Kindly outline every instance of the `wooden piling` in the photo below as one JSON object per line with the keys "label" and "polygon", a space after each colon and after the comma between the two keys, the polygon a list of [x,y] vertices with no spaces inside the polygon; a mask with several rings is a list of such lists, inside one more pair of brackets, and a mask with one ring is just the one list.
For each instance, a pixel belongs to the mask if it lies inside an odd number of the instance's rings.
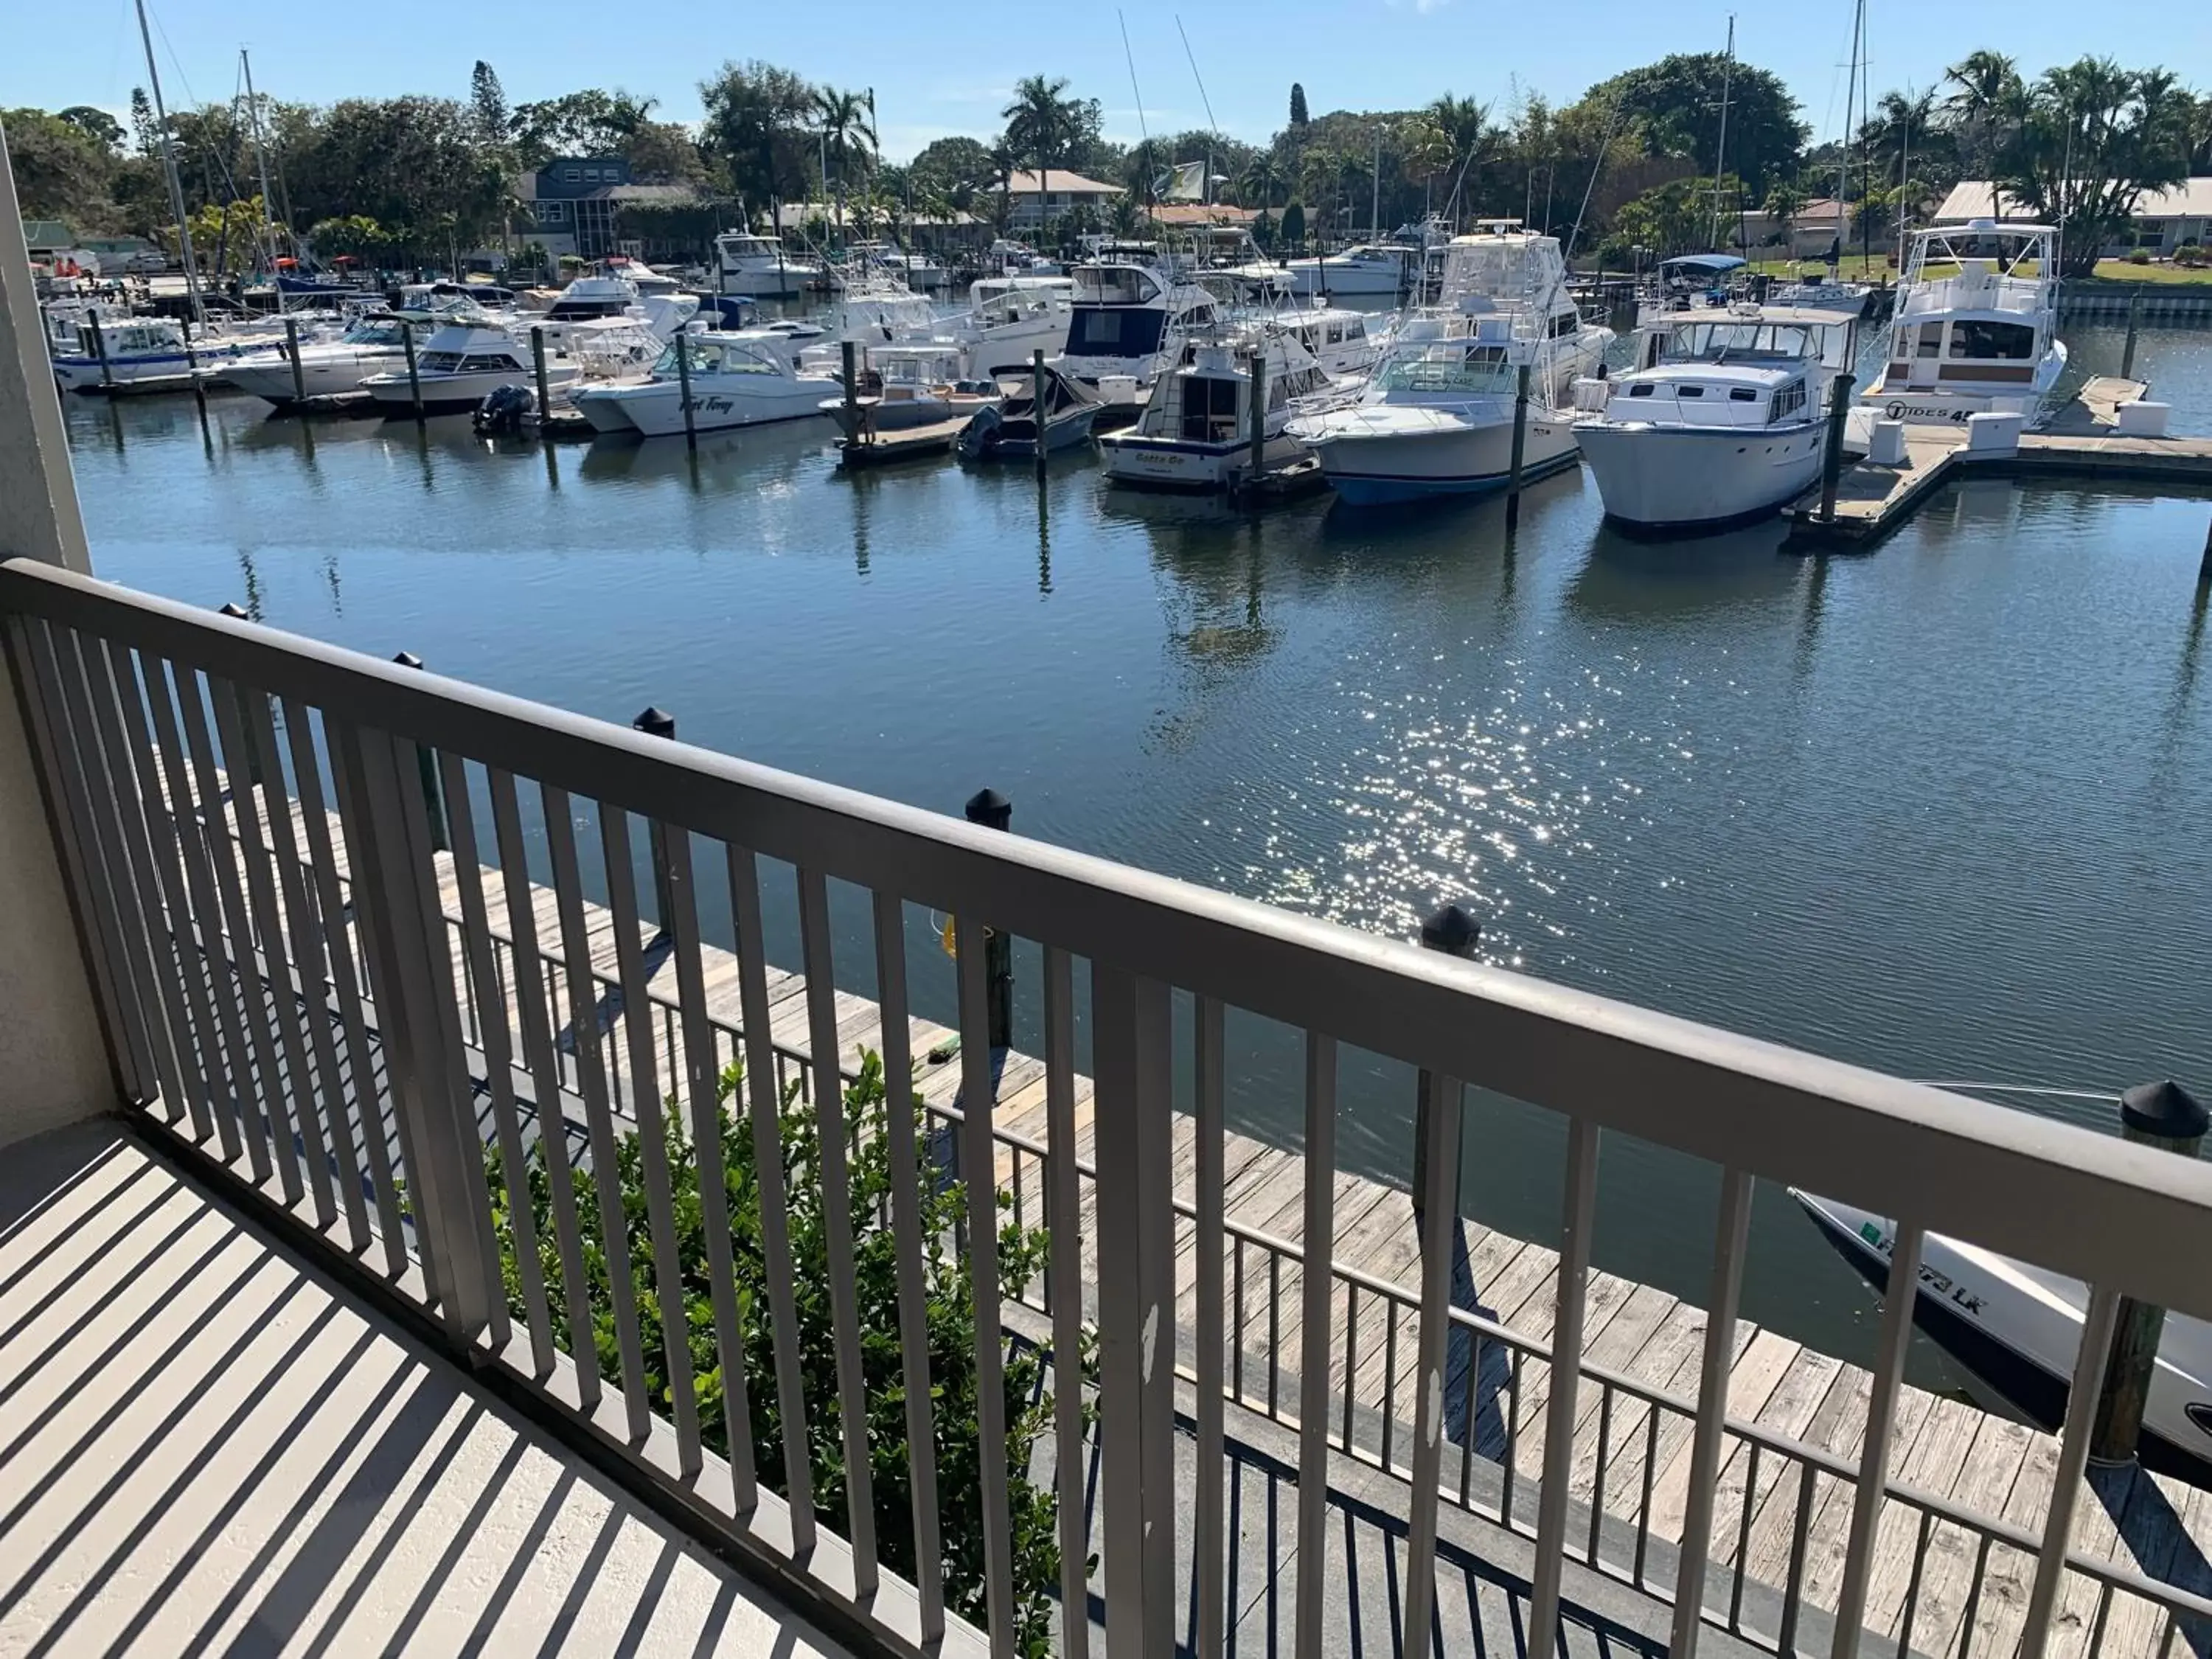
{"label": "wooden piling", "polygon": [[[986,964],[988,1041],[994,1051],[1011,1048],[1011,1017],[1012,994],[1012,936],[998,929],[987,929],[982,942]],[[995,790],[985,788],[969,799],[963,810],[969,823],[985,828],[1010,833],[1012,802]],[[1040,365],[1043,356],[1040,349],[1036,356]]]}
{"label": "wooden piling", "polygon": [[1524,466],[1526,428],[1531,370],[1529,364],[1524,362],[1517,368],[1516,399],[1505,524],[1509,534],[1517,529]]}
{"label": "wooden piling", "polygon": [[1835,520],[1837,491],[1842,466],[1844,432],[1854,377],[1850,372],[1838,373],[1832,383],[1822,473],[1820,520],[1832,525]]}
{"label": "wooden piling", "polygon": [[687,448],[696,453],[696,413],[692,395],[689,361],[688,341],[684,334],[679,331],[672,342],[677,361],[680,401],[684,419]]}
{"label": "wooden piling", "polygon": [[[650,820],[649,838],[659,925],[663,934],[667,934],[673,909],[673,890],[668,860],[665,826],[657,818]],[[674,741],[678,724],[673,714],[653,704],[633,718],[632,728],[647,735]]]}
{"label": "wooden piling", "polygon": [[112,390],[113,383],[112,365],[105,340],[103,331],[96,311],[87,311],[86,323],[100,366],[102,387]]}
{"label": "wooden piling", "polygon": [[[264,772],[262,759],[255,744],[252,726],[247,726],[241,734],[244,749],[242,761],[247,783],[253,787],[264,784]],[[250,612],[234,602],[227,603],[219,608],[218,614],[234,621],[251,621]]]}
{"label": "wooden piling", "polygon": [[1249,383],[1248,422],[1249,443],[1249,484],[1255,495],[1265,473],[1265,438],[1267,384],[1265,349],[1255,349],[1249,355]]}
{"label": "wooden piling", "polygon": [[206,413],[204,385],[199,374],[196,349],[192,341],[191,316],[187,315],[179,319],[185,344],[187,368],[198,410],[204,423]]}
{"label": "wooden piling", "polygon": [[[2123,1296],[2118,1310],[2113,1341],[2092,1428],[2088,1456],[2095,1463],[2124,1463],[2135,1459],[2163,1328],[2164,1310]],[[2122,1134],[2125,1139],[2195,1159],[2212,1116],[2187,1091],[2171,1080],[2130,1088],[2121,1097]]]}
{"label": "wooden piling", "polygon": [[[440,783],[440,773],[434,750],[418,743],[416,746],[422,792],[434,851],[450,851]],[[392,661],[402,666],[419,671],[424,666],[422,659],[414,653],[404,650],[396,653]]]}
{"label": "wooden piling", "polygon": [[1048,465],[1047,445],[1047,380],[1045,352],[1042,347],[1032,349],[1032,422],[1035,437],[1036,465],[1040,476],[1043,474]]}
{"label": "wooden piling", "polygon": [[2130,294],[2127,317],[2127,327],[2120,375],[2123,380],[2132,380],[2136,350],[2143,289],[2138,284]]}
{"label": "wooden piling", "polygon": [[844,424],[848,444],[857,446],[861,439],[858,401],[858,344],[848,338],[841,346]]}
{"label": "wooden piling", "polygon": [[303,368],[301,356],[296,319],[288,314],[284,319],[287,353],[290,367],[295,395],[295,407],[304,405],[306,400]]}
{"label": "wooden piling", "polygon": [[424,420],[424,413],[420,386],[417,356],[411,320],[403,320],[402,329],[413,415],[419,424]]}
{"label": "wooden piling", "polygon": [[[1480,923],[1461,905],[1447,904],[1422,923],[1419,942],[1422,947],[1463,959],[1474,959],[1480,940]],[[1417,1220],[1423,1215],[1428,1186],[1426,1151],[1429,1140],[1434,1077],[1425,1069],[1418,1077],[1411,1193]]]}
{"label": "wooden piling", "polygon": [[550,389],[546,364],[543,325],[532,325],[531,331],[534,376],[541,434],[550,410]]}

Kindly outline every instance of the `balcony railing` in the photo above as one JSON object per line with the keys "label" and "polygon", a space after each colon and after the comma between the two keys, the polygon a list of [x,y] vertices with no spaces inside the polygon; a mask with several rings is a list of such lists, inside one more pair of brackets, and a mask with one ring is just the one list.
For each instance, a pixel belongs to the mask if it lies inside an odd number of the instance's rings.
{"label": "balcony railing", "polygon": [[[1878,1539],[1907,1537],[1917,1565],[1881,1636],[1910,1650],[1932,1540],[1962,1539],[1974,1562],[1966,1607],[1931,1643],[2002,1641],[2042,1659],[2066,1596],[2070,1649],[2094,1657],[2123,1604],[2174,1631],[2212,1616],[2212,1601],[2072,1548],[2093,1389],[2075,1388],[2039,1528],[1912,1488],[1891,1466],[1915,1274],[1892,1275],[1860,1453],[1850,1458],[1728,1415],[1727,1385],[1754,1182],[1804,1184],[1898,1221],[1894,1260],[1911,1265],[1930,1229],[2035,1261],[2094,1287],[2076,1377],[2101,1377],[2120,1293],[2212,1317],[2212,1170],[2063,1125],[1346,929],[16,561],[0,566],[0,611],[122,1091],[157,1131],[256,1192],[343,1268],[426,1310],[456,1356],[498,1371],[696,1528],[780,1574],[851,1628],[897,1650],[1017,1641],[1010,1474],[1036,1474],[1058,1490],[1064,1646],[1086,1645],[1085,1390],[1059,1389],[1047,1462],[1012,1472],[1006,1463],[1008,1324],[1062,1355],[1096,1340],[1103,1623],[1112,1654],[1169,1651],[1185,1617],[1176,1541],[1194,1558],[1197,1651],[1219,1651],[1227,1624],[1224,1411],[1271,1419],[1297,1437],[1295,1649],[1322,1650],[1329,1459],[1348,1454],[1405,1481],[1409,1572],[1401,1629],[1429,1629],[1439,1507],[1462,1507],[1534,1537],[1530,1631],[1556,1629],[1571,1560],[1673,1601],[1674,1650],[1687,1656],[1707,1621],[1795,1655],[1808,1608],[1832,1620],[1834,1659],[1859,1650]],[[1710,1300],[1695,1389],[1658,1388],[1583,1357],[1599,1148],[1621,1133],[1707,1161],[1722,1172]],[[1453,1304],[1462,1098],[1472,1085],[1556,1113],[1567,1127],[1558,1297],[1540,1336]],[[1337,1077],[1346,1047],[1411,1067],[1425,1099],[1421,1255],[1411,1285],[1333,1259]],[[917,1198],[944,1179],[962,1183],[958,1246],[973,1300],[981,1458],[961,1501],[981,1506],[980,1632],[946,1605]],[[1231,1012],[1291,1027],[1301,1052],[1304,1177],[1296,1239],[1229,1217],[1224,1161]],[[927,1098],[941,1146],[838,1115],[857,1032],[896,1080],[915,1073],[908,955],[927,912],[956,919],[957,1088]],[[813,1103],[820,1156],[802,1171],[757,1161],[772,1362],[747,1374],[719,1169],[720,1073],[741,1054],[753,1145],[775,1148],[787,1090]],[[607,1307],[587,1306],[586,1247],[620,1256],[630,1229],[561,1201],[572,1168],[611,1172],[635,1130],[644,1214],[640,1275],[672,1306],[705,1284],[718,1387],[676,1333],[650,1358],[629,1262],[609,1263]],[[915,1570],[895,1576],[879,1559],[862,1382],[864,1344],[891,1338],[904,1375]],[[1036,946],[1046,1133],[1001,1122],[987,929]],[[846,1158],[877,1133],[890,1141],[899,1329],[864,1330],[854,1297]],[[835,1397],[803,1398],[787,1182],[821,1185]],[[843,1504],[818,1515],[802,1432],[787,1433],[781,1471],[754,1467],[747,1392],[842,1444]],[[1737,1492],[1795,1505],[1773,1621],[1746,1618],[1752,1496],[1724,1510],[1723,1467]],[[700,1155],[703,1255],[687,1258],[662,1146],[671,1107]],[[774,995],[763,861],[790,868],[801,988]],[[1048,1264],[1000,1304],[1001,1204],[1052,1229]],[[1655,1535],[1653,1484],[1662,1436],[1690,1449],[1679,1526]],[[1840,1565],[1807,1561],[1815,1504],[1850,1516]],[[554,1182],[547,1241],[519,1180],[535,1146]],[[2009,1559],[2025,1601],[1977,1624],[1985,1580]],[[1079,1023],[1096,1076],[1090,1156],[1076,1123]],[[1175,1438],[1194,1432],[1198,1480],[1178,1491]],[[1189,1157],[1178,1153],[1177,1064],[1188,1065]],[[728,1456],[714,1455],[702,1414],[726,1413]],[[840,963],[874,1005],[840,1003]],[[605,1315],[599,1343],[556,1340]],[[1381,1344],[1380,1394],[1355,1388]]]}

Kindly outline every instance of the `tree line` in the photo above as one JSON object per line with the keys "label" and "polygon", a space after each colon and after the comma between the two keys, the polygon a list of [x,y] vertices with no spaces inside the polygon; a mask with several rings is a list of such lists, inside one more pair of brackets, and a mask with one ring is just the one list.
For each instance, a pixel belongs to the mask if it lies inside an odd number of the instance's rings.
{"label": "tree line", "polygon": [[[902,163],[883,156],[872,91],[824,85],[761,60],[727,63],[699,85],[704,119],[690,125],[654,119],[655,98],[594,88],[510,106],[490,64],[477,63],[467,96],[344,100],[325,106],[242,99],[168,117],[189,213],[224,239],[268,172],[270,216],[305,234],[319,252],[438,259],[452,250],[500,245],[530,223],[521,182],[554,155],[623,156],[638,180],[697,185],[710,220],[763,222],[781,203],[823,203],[833,223],[864,230],[964,213],[1005,230],[1015,174],[1045,168],[1077,172],[1121,188],[1109,210],[1079,210],[1048,231],[1055,241],[1087,230],[1135,231],[1178,163],[1201,162],[1208,198],[1259,210],[1255,233],[1272,246],[1343,240],[1440,213],[1455,219],[1519,217],[1616,260],[1726,243],[1746,210],[1785,229],[1806,201],[1841,195],[1853,239],[1881,236],[1940,199],[1960,178],[1990,179],[2022,212],[2067,219],[2070,267],[2081,270],[2124,224],[2142,194],[2212,168],[2212,96],[2192,93],[2166,69],[2131,70],[2096,56],[2029,78],[2009,57],[1985,50],[1948,68],[1932,88],[1885,92],[1847,141],[1814,145],[1798,104],[1771,71],[1715,53],[1677,54],[1601,81],[1564,106],[1528,92],[1492,104],[1447,93],[1413,110],[1310,113],[1304,86],[1291,87],[1286,124],[1261,144],[1203,129],[1162,135],[1128,147],[1104,137],[1099,100],[1077,94],[1066,77],[1032,75],[1018,82],[994,134],[939,138]],[[26,216],[65,219],[81,234],[135,233],[174,240],[155,115],[138,93],[128,128],[91,106],[4,113]]]}

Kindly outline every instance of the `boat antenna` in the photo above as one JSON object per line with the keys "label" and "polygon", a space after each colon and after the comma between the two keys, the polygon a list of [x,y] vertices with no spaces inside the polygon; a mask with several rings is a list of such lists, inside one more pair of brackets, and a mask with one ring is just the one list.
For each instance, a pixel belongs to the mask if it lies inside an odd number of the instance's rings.
{"label": "boat antenna", "polygon": [[1144,158],[1140,172],[1140,186],[1149,209],[1152,188],[1152,171],[1154,162],[1150,151],[1148,127],[1123,13],[1117,7],[1117,21],[1119,24],[1140,130],[1140,151]]}
{"label": "boat antenna", "polygon": [[[1218,139],[1220,136],[1205,87],[1179,14],[1176,17],[1176,26],[1201,97],[1201,102],[1206,114],[1208,132]],[[1212,170],[1212,151],[1210,147],[1205,163],[1205,176],[1202,181],[1202,201],[1210,207]]]}
{"label": "boat antenna", "polygon": [[261,232],[272,263],[276,256],[276,240],[272,217],[274,209],[260,111],[252,80],[248,50],[241,45],[240,55],[260,191],[261,211]]}
{"label": "boat antenna", "polygon": [[186,212],[148,21],[145,0],[136,0],[136,9],[147,62],[165,173],[173,210],[177,217],[188,301],[194,319],[205,326],[205,313],[200,294],[189,221]]}
{"label": "boat antenna", "polygon": [[1625,104],[1616,100],[1612,112],[1612,118],[1589,178],[1562,260],[1563,270],[1570,263],[1597,182],[1609,154],[1611,145],[1617,135],[1625,112]]}
{"label": "boat antenna", "polygon": [[1723,84],[1720,107],[1718,136],[1717,143],[1711,238],[1715,244],[1718,243],[1721,211],[1721,195],[1725,167],[1728,120],[1732,85],[1733,51],[1735,16],[1732,12],[1728,18],[1727,44],[1723,68]]}

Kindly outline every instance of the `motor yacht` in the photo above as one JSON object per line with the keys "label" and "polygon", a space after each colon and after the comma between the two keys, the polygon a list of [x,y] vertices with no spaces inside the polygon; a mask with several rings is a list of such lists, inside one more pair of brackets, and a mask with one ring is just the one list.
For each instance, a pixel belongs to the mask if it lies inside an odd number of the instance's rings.
{"label": "motor yacht", "polygon": [[49,325],[50,359],[54,377],[64,390],[112,394],[145,394],[185,390],[213,381],[219,365],[237,354],[234,345],[204,336],[188,343],[182,325],[169,319],[117,314],[110,308],[99,311],[95,333],[94,313],[87,311]]}
{"label": "motor yacht", "polygon": [[1055,365],[1097,392],[1109,410],[1132,416],[1160,374],[1181,362],[1187,341],[1212,327],[1219,313],[1217,298],[1201,285],[1190,280],[1152,244],[1101,241],[1072,274],[1074,283],[1066,343]]}
{"label": "motor yacht", "polygon": [[362,315],[335,338],[301,343],[296,375],[289,346],[273,347],[241,356],[225,365],[224,376],[234,387],[284,409],[300,398],[343,395],[357,391],[368,376],[397,368],[404,374],[407,321],[397,315],[380,313]]}
{"label": "motor yacht", "polygon": [[1351,247],[1331,255],[1290,259],[1281,274],[1291,292],[1302,295],[1395,296],[1406,289],[1417,251],[1395,243],[1367,243]]}
{"label": "motor yacht", "polygon": [[[418,384],[424,412],[441,413],[475,409],[493,391],[504,386],[534,389],[535,367],[531,347],[480,313],[476,317],[451,321],[432,332],[419,349],[413,383],[404,364],[365,376],[358,383],[380,405],[396,411],[410,409]],[[549,389],[568,386],[581,375],[581,363],[565,349],[549,349],[544,374]]]}
{"label": "motor yacht", "polygon": [[1775,511],[1817,482],[1824,454],[1829,386],[1856,361],[1854,313],[1744,304],[1661,314],[1639,329],[1636,369],[1610,380],[1578,381],[1574,436],[1611,519],[1637,528],[1681,531],[1745,521]]}
{"label": "motor yacht", "polygon": [[815,416],[822,412],[824,399],[842,391],[837,380],[799,368],[795,337],[775,329],[728,332],[686,331],[668,343],[647,379],[625,384],[579,386],[570,393],[570,402],[599,433],[634,432],[647,436],[682,434],[687,428],[678,352],[687,354],[693,431],[709,431]]}
{"label": "motor yacht", "polygon": [[1354,506],[1412,501],[1442,494],[1477,493],[1505,486],[1511,476],[1514,429],[1522,367],[1530,372],[1521,469],[1524,479],[1574,463],[1577,454],[1570,396],[1573,380],[1596,373],[1613,332],[1584,322],[1566,290],[1565,267],[1557,238],[1515,229],[1458,237],[1449,245],[1443,267],[1441,303],[1407,317],[1365,386],[1354,394],[1298,412],[1289,432],[1313,450],[1340,499]]}
{"label": "motor yacht", "polygon": [[2068,349],[2057,334],[2058,231],[2049,226],[1983,220],[1911,233],[1893,314],[1884,368],[1862,392],[1853,425],[1867,429],[1876,416],[1913,423],[1962,425],[1975,413],[2017,413],[2031,426],[2045,417],[2049,396],[2065,368]]}
{"label": "motor yacht", "polygon": [[1304,447],[1286,429],[1297,400],[1332,390],[1333,380],[1291,328],[1270,323],[1194,345],[1189,361],[1161,378],[1134,428],[1099,438],[1109,477],[1117,483],[1143,487],[1206,490],[1225,488],[1235,473],[1251,466],[1252,358],[1260,358],[1265,402],[1261,415],[1261,465],[1275,467],[1304,454]]}
{"label": "motor yacht", "polygon": [[743,230],[725,231],[715,239],[719,290],[757,297],[792,297],[826,285],[828,276],[820,261],[787,252],[780,239],[757,235]]}

